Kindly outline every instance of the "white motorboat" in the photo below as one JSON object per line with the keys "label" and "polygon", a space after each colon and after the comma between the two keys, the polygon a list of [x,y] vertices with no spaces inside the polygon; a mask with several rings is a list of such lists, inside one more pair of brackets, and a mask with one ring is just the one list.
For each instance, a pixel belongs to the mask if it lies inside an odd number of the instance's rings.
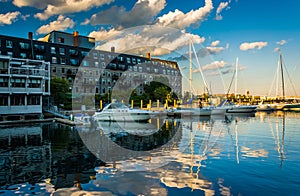
{"label": "white motorboat", "polygon": [[94,120],[92,116],[90,116],[87,114],[75,114],[74,117],[74,121],[76,125],[80,125],[89,126],[93,123]]}
{"label": "white motorboat", "polygon": [[168,113],[172,113],[170,114],[177,116],[179,115],[186,116],[210,116],[212,111],[212,108],[210,107],[205,107],[201,108],[178,108],[174,109]]}
{"label": "white motorboat", "polygon": [[212,110],[212,115],[217,115],[229,113],[254,113],[256,110],[257,106],[249,105],[237,105],[228,100],[224,100],[217,106]]}
{"label": "white motorboat", "polygon": [[257,104],[257,109],[255,110],[260,111],[275,111],[282,110],[285,106],[287,104],[283,103],[274,103],[264,104],[263,101],[258,105]]}
{"label": "white motorboat", "polygon": [[227,110],[226,113],[252,113],[256,112],[256,110],[257,106],[249,105],[234,105],[234,107],[231,107],[233,108]]}
{"label": "white motorboat", "polygon": [[95,120],[100,121],[145,121],[149,120],[151,116],[150,115],[149,111],[148,111],[137,109],[128,108],[125,104],[117,102],[115,103],[111,103],[106,106],[100,111],[95,112],[93,116]]}

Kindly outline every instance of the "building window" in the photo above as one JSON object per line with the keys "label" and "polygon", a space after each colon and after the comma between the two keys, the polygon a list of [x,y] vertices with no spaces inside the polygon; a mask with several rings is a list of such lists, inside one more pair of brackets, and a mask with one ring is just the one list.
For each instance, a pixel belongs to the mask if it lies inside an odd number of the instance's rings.
{"label": "building window", "polygon": [[58,37],[58,43],[64,43],[64,38],[60,37]]}
{"label": "building window", "polygon": [[120,62],[124,62],[124,57],[122,56],[118,56],[118,61]]}
{"label": "building window", "polygon": [[69,52],[70,55],[77,56],[78,55],[78,51],[74,49],[70,49]]}
{"label": "building window", "polygon": [[56,68],[55,66],[52,70],[53,74],[54,73],[56,72]]}
{"label": "building window", "polygon": [[21,49],[30,49],[30,45],[31,44],[27,43],[20,42],[19,44]]}
{"label": "building window", "polygon": [[44,59],[43,55],[35,55],[35,59],[38,60],[43,60]]}
{"label": "building window", "polygon": [[106,68],[106,63],[104,62],[101,63],[102,68]]}
{"label": "building window", "polygon": [[139,72],[142,72],[143,70],[143,68],[141,67],[139,67]]}
{"label": "building window", "polygon": [[127,57],[127,63],[131,63],[131,58]]}
{"label": "building window", "polygon": [[61,71],[63,73],[65,73],[65,68],[62,68]]}
{"label": "building window", "polygon": [[52,57],[52,63],[56,64],[57,62],[57,57]]}
{"label": "building window", "polygon": [[66,64],[66,58],[65,57],[62,57],[60,58],[61,64]]}
{"label": "building window", "polygon": [[83,66],[87,67],[88,65],[89,67],[89,62],[85,60],[83,62]]}
{"label": "building window", "polygon": [[65,55],[65,48],[59,48],[59,54],[64,55]]}
{"label": "building window", "polygon": [[139,64],[141,63],[141,59],[138,58],[137,61],[138,65]]}
{"label": "building window", "polygon": [[20,79],[22,78],[12,78],[11,81],[11,85],[12,87],[25,88],[25,79],[24,78]]}
{"label": "building window", "polygon": [[119,68],[122,70],[125,70],[125,65],[123,64],[119,64]]}
{"label": "building window", "polygon": [[11,104],[12,106],[25,105],[25,95],[20,95],[16,96],[11,96]]}
{"label": "building window", "polygon": [[78,60],[76,59],[71,58],[70,60],[70,64],[74,66],[77,66],[78,64]]}
{"label": "building window", "polygon": [[20,53],[20,57],[25,59],[26,57],[27,59],[27,54],[25,53]]}
{"label": "building window", "polygon": [[6,48],[12,48],[13,46],[13,42],[9,40],[6,40]]}
{"label": "building window", "polygon": [[116,64],[112,63],[110,65],[110,69],[116,69],[117,68]]}
{"label": "building window", "polygon": [[31,95],[27,97],[27,101],[28,99],[27,104],[30,105],[40,105],[40,96],[36,95]]}
{"label": "building window", "polygon": [[28,87],[31,88],[41,88],[41,80],[35,79],[30,79],[28,83]]}
{"label": "building window", "polygon": [[81,51],[82,56],[84,57],[88,55],[88,52],[84,51]]}
{"label": "building window", "polygon": [[136,59],[134,58],[132,58],[132,63],[135,64],[136,64]]}
{"label": "building window", "polygon": [[134,66],[134,71],[137,72],[137,66]]}
{"label": "building window", "polygon": [[13,57],[13,52],[7,52],[7,55],[11,57]]}
{"label": "building window", "polygon": [[105,57],[104,54],[100,54],[100,59],[103,60],[104,60]]}
{"label": "building window", "polygon": [[8,96],[6,95],[0,95],[0,106],[7,106],[8,104]]}
{"label": "building window", "polygon": [[55,47],[52,47],[50,48],[51,54],[56,54],[56,48]]}
{"label": "building window", "polygon": [[99,62],[95,61],[95,67],[99,67]]}
{"label": "building window", "polygon": [[98,59],[98,53],[97,52],[93,52],[93,55],[94,59]]}
{"label": "building window", "polygon": [[45,49],[44,45],[35,44],[34,46],[34,50],[38,52],[44,52],[45,50]]}
{"label": "building window", "polygon": [[0,78],[0,87],[8,87],[8,78]]}

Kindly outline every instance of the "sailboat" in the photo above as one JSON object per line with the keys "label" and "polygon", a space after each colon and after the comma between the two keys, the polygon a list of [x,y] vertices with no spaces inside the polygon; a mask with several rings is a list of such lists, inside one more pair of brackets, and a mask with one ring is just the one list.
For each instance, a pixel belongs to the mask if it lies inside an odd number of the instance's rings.
{"label": "sailboat", "polygon": [[[300,110],[300,103],[286,103],[285,100],[285,83],[283,65],[282,57],[282,53],[280,50],[280,55],[277,69],[276,74],[277,85],[278,85],[279,78],[279,72],[281,72],[281,79],[282,93],[281,102],[274,103],[264,104],[264,99],[257,107],[257,111],[269,111],[288,110]],[[276,95],[277,93],[278,86],[277,86],[276,90]]]}
{"label": "sailboat", "polygon": [[[184,107],[178,108],[173,111],[174,115],[178,115],[178,114],[182,115],[191,116],[209,116],[211,115],[212,107],[202,107],[201,101],[200,104],[197,105],[200,107],[195,108],[191,106],[189,107]],[[192,92],[192,52],[192,48],[197,62],[198,66],[199,64],[199,69],[205,86],[208,90],[207,85],[207,84],[204,78],[198,58],[196,54],[196,51],[193,44],[192,40],[190,40],[189,43],[189,56],[190,72],[189,85],[190,87],[191,101],[193,97]]]}
{"label": "sailboat", "polygon": [[[250,105],[237,105],[233,103],[229,100],[225,99],[217,106],[213,109],[212,114],[213,115],[227,114],[238,113],[254,113],[256,110],[256,106]],[[235,96],[237,93],[237,78],[238,64],[238,58],[236,58],[235,69],[235,74],[234,72],[235,80]],[[228,92],[227,95],[229,92],[230,88],[229,86]]]}

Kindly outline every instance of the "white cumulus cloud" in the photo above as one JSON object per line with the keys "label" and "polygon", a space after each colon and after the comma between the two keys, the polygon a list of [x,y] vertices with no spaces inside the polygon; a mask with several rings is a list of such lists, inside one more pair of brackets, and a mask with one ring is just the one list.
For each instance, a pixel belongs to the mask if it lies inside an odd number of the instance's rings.
{"label": "white cumulus cloud", "polygon": [[0,14],[0,25],[8,25],[12,24],[12,22],[16,21],[18,16],[21,14],[20,12],[16,11],[14,12],[9,12],[4,14]]}
{"label": "white cumulus cloud", "polygon": [[220,41],[218,40],[214,41],[211,43],[212,48],[213,47],[217,47],[215,46],[219,45]]}
{"label": "white cumulus cloud", "polygon": [[196,68],[193,72],[195,73],[207,71],[211,71],[220,69],[224,68],[227,63],[228,62],[226,62],[222,60],[223,61],[215,61],[211,63],[207,64],[201,68],[197,69]]}
{"label": "white cumulus cloud", "polygon": [[98,41],[102,41],[108,39],[109,37],[116,36],[118,34],[122,33],[122,31],[119,31],[113,28],[113,29],[108,30],[102,29],[98,31],[94,31],[90,32],[91,33],[87,36],[92,37],[93,37]]}
{"label": "white cumulus cloud", "polygon": [[186,14],[181,11],[177,9],[173,12],[170,11],[169,13],[165,14],[157,19],[157,23],[163,26],[167,26],[182,29],[186,27],[188,27],[192,24],[199,24],[206,19],[206,18],[213,9],[213,7],[212,0],[205,0],[205,4],[204,7],[202,7],[196,10],[192,10]]}
{"label": "white cumulus cloud", "polygon": [[276,44],[281,45],[281,46],[286,44],[288,42],[286,40],[283,40],[276,42]]}
{"label": "white cumulus cloud", "polygon": [[154,17],[156,16],[165,8],[166,2],[165,0],[138,0],[135,4],[131,10],[127,11],[125,7],[122,7],[114,6],[107,10],[99,12],[100,13],[95,14],[91,17],[90,22],[93,25],[104,24],[108,24],[112,25],[116,28],[119,29],[131,27],[141,25],[152,24],[154,21]]}
{"label": "white cumulus cloud", "polygon": [[245,42],[240,45],[240,50],[245,51],[254,49],[258,49],[259,50],[266,46],[267,46],[268,42]]}
{"label": "white cumulus cloud", "polygon": [[18,7],[23,7],[28,6],[37,8],[42,9],[46,8],[49,4],[52,5],[58,6],[64,4],[65,0],[13,0],[13,4]]}
{"label": "white cumulus cloud", "polygon": [[44,11],[45,12],[35,14],[35,17],[40,19],[41,20],[45,20],[52,16],[57,15],[69,13],[74,13],[84,11],[86,11],[92,8],[93,7],[98,7],[103,5],[108,4],[114,1],[115,0],[65,0],[62,2],[60,2],[56,4],[53,4],[49,3]]}
{"label": "white cumulus cloud", "polygon": [[73,28],[75,24],[75,23],[72,19],[68,18],[63,17],[65,16],[59,15],[57,19],[58,20],[53,21],[48,24],[42,26],[37,29],[37,34],[45,34],[55,30],[59,31],[63,31],[69,28]]}
{"label": "white cumulus cloud", "polygon": [[216,20],[222,20],[223,18],[221,14],[219,14],[223,11],[222,10],[226,9],[230,9],[229,5],[230,1],[228,2],[221,2],[218,7],[216,13]]}
{"label": "white cumulus cloud", "polygon": [[[203,43],[205,40],[205,38],[195,35],[187,33],[183,30],[174,29],[157,25],[152,25],[150,26],[141,26],[133,28],[126,29],[119,31],[114,29],[108,30],[110,31],[102,30],[97,32],[93,32],[88,36],[95,37],[99,44],[97,48],[103,50],[109,50],[113,46],[115,47],[117,52],[132,53],[139,55],[145,55],[148,51],[153,55],[157,56],[167,54],[188,44],[190,38],[196,43]],[[105,38],[109,38],[109,39],[102,42]]]}

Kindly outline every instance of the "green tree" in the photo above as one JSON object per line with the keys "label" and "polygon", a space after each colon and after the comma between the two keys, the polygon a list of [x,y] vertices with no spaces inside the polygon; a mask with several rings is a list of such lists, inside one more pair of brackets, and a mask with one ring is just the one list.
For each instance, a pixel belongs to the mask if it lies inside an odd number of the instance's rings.
{"label": "green tree", "polygon": [[54,100],[54,104],[60,106],[58,105],[63,104],[64,106],[68,106],[71,105],[71,99],[70,86],[68,81],[64,79],[60,78],[52,78],[50,82],[50,88],[51,96],[52,96]]}

